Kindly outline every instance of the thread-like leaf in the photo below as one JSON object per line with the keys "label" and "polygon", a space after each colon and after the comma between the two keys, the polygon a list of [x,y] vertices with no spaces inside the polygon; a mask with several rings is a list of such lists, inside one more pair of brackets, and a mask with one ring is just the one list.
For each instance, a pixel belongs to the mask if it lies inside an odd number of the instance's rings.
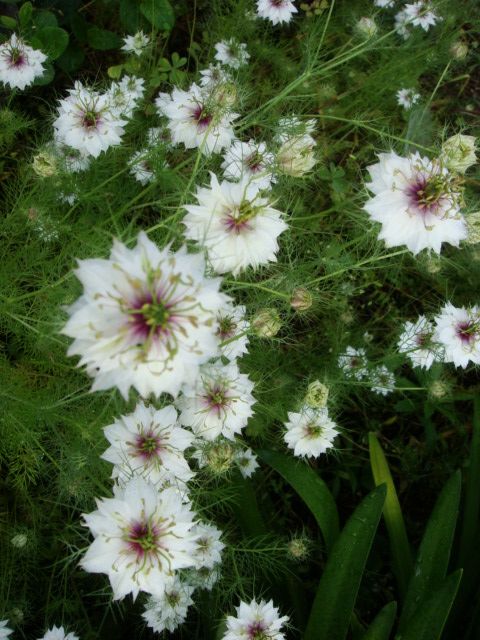
{"label": "thread-like leaf", "polygon": [[387,487],[387,493],[383,513],[390,541],[394,573],[397,579],[401,597],[405,597],[408,584],[412,573],[413,565],[412,556],[401,509],[395,487],[385,455],[374,433],[370,431],[369,440],[370,462],[374,479],[376,486],[385,483]]}
{"label": "thread-like leaf", "polygon": [[397,606],[396,602],[392,601],[383,607],[372,622],[366,631],[361,640],[388,640],[394,623]]}
{"label": "thread-like leaf", "polygon": [[323,574],[320,580],[303,640],[344,640],[347,634],[357,594],[370,550],[381,515],[386,495],[386,485],[378,487],[364,499],[351,516],[333,547]]}
{"label": "thread-like leaf", "polygon": [[339,533],[339,517],[334,499],[327,486],[315,471],[302,462],[278,452],[267,450],[260,450],[256,452],[260,458],[275,470],[287,481],[303,500],[312,512],[322,533],[327,550],[330,550]]}

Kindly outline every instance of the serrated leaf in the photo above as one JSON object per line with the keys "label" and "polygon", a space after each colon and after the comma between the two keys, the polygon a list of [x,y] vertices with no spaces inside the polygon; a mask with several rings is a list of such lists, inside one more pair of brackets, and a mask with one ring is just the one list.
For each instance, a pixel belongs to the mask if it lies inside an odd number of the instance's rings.
{"label": "serrated leaf", "polygon": [[457,471],[447,483],[439,496],[429,520],[418,552],[399,623],[399,630],[402,631],[410,618],[416,613],[420,606],[420,602],[442,582],[446,575],[458,513],[461,487],[461,474]]}
{"label": "serrated leaf", "polygon": [[386,486],[382,485],[366,496],[349,519],[332,549],[318,587],[303,640],[345,640],[348,630],[359,587],[382,512],[386,494]]}
{"label": "serrated leaf", "polygon": [[392,601],[383,607],[369,626],[365,633],[360,640],[388,640],[394,623],[397,606],[396,602]]}
{"label": "serrated leaf", "polygon": [[66,31],[57,27],[45,27],[35,32],[35,37],[31,40],[40,43],[40,49],[47,55],[50,60],[56,60],[65,50],[69,42],[69,37]]}
{"label": "serrated leaf", "polygon": [[302,462],[278,452],[266,450],[260,450],[256,452],[259,457],[281,475],[293,488],[308,506],[315,518],[324,538],[327,550],[331,548],[339,534],[339,519],[335,502],[327,486],[315,471]]}
{"label": "serrated leaf", "polygon": [[140,11],[151,24],[158,29],[163,30],[171,30],[175,23],[175,15],[172,6],[168,0],[143,0],[140,5]]}
{"label": "serrated leaf", "polygon": [[93,49],[100,50],[108,50],[121,48],[122,43],[122,39],[114,32],[96,27],[92,27],[88,29],[87,36],[88,43]]}

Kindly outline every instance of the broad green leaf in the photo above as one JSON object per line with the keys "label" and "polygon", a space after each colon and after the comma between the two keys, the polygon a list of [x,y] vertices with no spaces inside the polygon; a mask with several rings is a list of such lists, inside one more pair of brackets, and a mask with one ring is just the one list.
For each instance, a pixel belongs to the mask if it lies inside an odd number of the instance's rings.
{"label": "broad green leaf", "polygon": [[89,26],[87,21],[82,14],[76,12],[72,17],[70,21],[70,25],[73,33],[76,39],[81,43],[87,43],[88,39],[88,32]]}
{"label": "broad green leaf", "polygon": [[56,63],[61,69],[68,73],[72,73],[80,67],[84,61],[85,55],[82,49],[78,46],[76,44],[70,43],[65,51],[58,59]]}
{"label": "broad green leaf", "polygon": [[376,486],[385,483],[387,487],[387,493],[383,513],[390,541],[394,572],[397,579],[401,594],[404,598],[411,575],[413,566],[412,556],[401,509],[393,481],[385,455],[374,433],[370,431],[369,440],[370,461],[374,479]]}
{"label": "broad green leaf", "polygon": [[99,50],[107,50],[120,48],[122,44],[122,39],[114,32],[96,27],[92,27],[88,29],[87,35],[88,43],[92,48]]}
{"label": "broad green leaf", "polygon": [[404,630],[400,632],[395,636],[395,640],[440,640],[444,626],[447,620],[459,586],[462,574],[461,569],[450,575],[444,580],[439,582],[440,586],[427,592],[426,597],[418,603],[418,608],[408,622]]}
{"label": "broad green leaf", "polygon": [[58,23],[57,19],[54,13],[46,10],[37,11],[34,15],[34,23],[38,30],[47,27],[57,27]]}
{"label": "broad green leaf", "polygon": [[468,560],[473,548],[477,543],[479,527],[480,502],[480,398],[477,397],[474,401],[473,434],[471,445],[466,487],[464,512],[462,526],[459,561],[460,566],[466,568]]}
{"label": "broad green leaf", "polygon": [[235,512],[239,523],[243,531],[246,536],[257,536],[264,535],[267,531],[265,523],[257,503],[255,493],[249,480],[239,476],[237,483],[237,498],[235,502]]}
{"label": "broad green leaf", "polygon": [[114,80],[118,80],[121,76],[123,69],[123,65],[121,64],[119,65],[112,66],[107,69],[108,76]]}
{"label": "broad green leaf", "polygon": [[25,2],[20,8],[18,14],[18,18],[20,26],[24,28],[28,26],[32,19],[33,13],[33,7],[31,2]]}
{"label": "broad green leaf", "polygon": [[55,73],[53,66],[49,63],[47,61],[44,65],[45,72],[40,76],[36,77],[33,83],[34,86],[43,86],[48,84],[54,79]]}
{"label": "broad green leaf", "polygon": [[129,32],[133,34],[141,28],[143,19],[140,10],[138,0],[120,0],[120,20],[122,24]]}
{"label": "broad green leaf", "polygon": [[303,640],[345,640],[348,630],[356,598],[368,557],[382,512],[386,494],[386,485],[381,485],[365,497],[349,519],[332,549],[318,587]]}
{"label": "broad green leaf", "polygon": [[383,607],[369,626],[362,638],[362,640],[388,640],[394,623],[397,606],[396,602],[392,601]]}
{"label": "broad green leaf", "polygon": [[453,538],[458,514],[461,486],[461,474],[457,471],[449,480],[442,491],[436,503],[427,525],[417,556],[412,577],[409,584],[398,628],[402,631],[408,621],[420,607],[419,603],[443,581],[447,572]]}
{"label": "broad green leaf", "polygon": [[15,19],[12,18],[8,16],[2,15],[0,17],[0,24],[5,27],[9,29],[16,29],[17,24]]}
{"label": "broad green leaf", "polygon": [[171,30],[175,23],[175,15],[172,6],[168,0],[143,0],[140,5],[140,10],[147,20],[156,28],[162,30]]}
{"label": "broad green leaf", "polygon": [[60,57],[68,45],[69,39],[68,33],[63,29],[56,27],[45,27],[35,32],[34,38],[32,38],[32,42],[39,43],[39,48],[47,55],[50,60],[55,60]]}
{"label": "broad green leaf", "polygon": [[281,453],[268,450],[260,450],[256,452],[260,458],[274,469],[290,484],[308,506],[315,518],[324,538],[327,551],[331,548],[338,536],[339,530],[339,519],[335,501],[327,486],[317,473],[303,462]]}

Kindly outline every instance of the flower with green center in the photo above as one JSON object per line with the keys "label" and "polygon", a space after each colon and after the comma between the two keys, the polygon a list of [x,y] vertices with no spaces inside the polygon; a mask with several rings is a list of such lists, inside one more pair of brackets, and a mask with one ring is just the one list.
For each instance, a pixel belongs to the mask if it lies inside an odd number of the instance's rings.
{"label": "flower with green center", "polygon": [[285,636],[282,630],[283,625],[288,621],[288,616],[280,616],[278,608],[273,606],[273,601],[267,602],[263,600],[257,603],[255,599],[248,603],[241,601],[239,606],[236,609],[236,616],[227,616],[227,629],[221,640],[285,640]]}
{"label": "flower with green center", "polygon": [[308,406],[304,406],[299,413],[288,412],[288,420],[285,424],[286,430],[284,434],[284,440],[289,448],[294,450],[294,455],[302,457],[317,457],[324,453],[329,449],[333,447],[333,442],[339,432],[335,423],[330,419],[326,408],[316,409]]}

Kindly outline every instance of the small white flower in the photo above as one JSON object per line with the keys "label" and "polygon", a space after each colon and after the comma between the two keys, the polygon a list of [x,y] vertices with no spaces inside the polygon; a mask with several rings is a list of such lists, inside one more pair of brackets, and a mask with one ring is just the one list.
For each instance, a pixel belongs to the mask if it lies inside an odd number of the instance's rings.
{"label": "small white flower", "polygon": [[60,201],[68,204],[72,207],[78,199],[78,197],[76,193],[69,193],[59,192],[58,197]]}
{"label": "small white flower", "polygon": [[225,181],[220,182],[212,172],[210,187],[198,187],[196,195],[198,205],[185,205],[187,213],[183,220],[185,227],[185,236],[200,243],[207,251],[209,260],[215,272],[222,274],[230,271],[235,275],[250,265],[254,268],[267,263],[276,261],[276,253],[279,249],[277,238],[288,227],[282,218],[283,214],[272,206],[268,198],[260,197],[258,193],[258,186],[254,183],[232,183]]}
{"label": "small white flower", "polygon": [[182,425],[190,427],[196,435],[211,441],[221,434],[227,438],[233,440],[235,435],[241,432],[253,414],[252,406],[255,402],[252,392],[254,385],[246,374],[241,374],[235,362],[223,366],[220,360],[213,363],[202,366],[198,377],[194,385],[186,385],[176,403],[181,412],[179,420]]}
{"label": "small white flower", "polygon": [[395,376],[386,366],[382,365],[370,370],[370,377],[369,381],[371,385],[371,390],[378,394],[386,396],[394,390],[395,386]]}
{"label": "small white flower", "polygon": [[404,11],[407,20],[409,20],[413,26],[421,26],[425,31],[429,30],[430,26],[434,26],[436,22],[441,20],[442,18],[435,14],[430,3],[426,0],[423,0],[409,4],[405,4]]}
{"label": "small white flower", "polygon": [[458,308],[447,302],[442,309],[439,315],[434,318],[436,323],[434,339],[443,345],[445,351],[444,362],[453,362],[456,367],[466,367],[470,361],[476,364],[480,364],[480,307],[476,306],[468,308],[462,307]]}
{"label": "small white flower", "polygon": [[250,448],[245,449],[239,449],[235,454],[234,458],[235,462],[244,478],[249,478],[256,470],[259,466],[257,461],[257,457]]}
{"label": "small white flower", "polygon": [[241,601],[239,606],[236,609],[236,616],[228,616],[226,621],[228,629],[221,640],[285,640],[285,636],[282,632],[282,626],[289,620],[288,616],[284,616],[280,617],[278,608],[273,606],[273,600],[267,601],[261,600],[258,604],[255,599],[248,603]]}
{"label": "small white flower", "polygon": [[216,54],[215,55],[215,60],[224,65],[236,69],[247,64],[250,56],[246,49],[247,45],[244,43],[239,43],[235,38],[231,38],[228,40],[223,40],[215,45]]}
{"label": "small white flower", "polygon": [[217,319],[218,326],[217,335],[221,342],[220,346],[222,355],[232,362],[248,352],[248,346],[249,340],[248,333],[250,325],[245,316],[246,312],[246,308],[242,306],[227,305],[217,313]]}
{"label": "small white flower", "polygon": [[215,87],[221,84],[227,83],[232,81],[232,77],[229,71],[225,70],[224,68],[219,65],[210,64],[206,69],[200,70],[201,79],[200,80],[200,85],[207,90],[211,90]]}
{"label": "small white flower", "polygon": [[79,640],[78,636],[71,632],[67,633],[63,627],[57,627],[54,625],[51,629],[47,630],[44,636],[40,640]]}
{"label": "small white flower", "polygon": [[475,165],[477,161],[476,152],[476,138],[472,136],[460,134],[456,134],[445,141],[442,146],[440,159],[448,169],[460,173],[465,173],[470,166]]}
{"label": "small white flower", "polygon": [[0,620],[0,640],[3,640],[9,637],[12,632],[14,631],[6,626],[8,624],[8,620]]}
{"label": "small white flower", "polygon": [[113,464],[112,478],[119,478],[123,481],[127,480],[134,474],[138,474],[156,485],[169,481],[175,483],[188,482],[194,475],[184,457],[184,450],[193,444],[193,435],[181,427],[177,421],[177,412],[171,404],[157,411],[153,406],[148,407],[140,400],[133,413],[119,417],[113,424],[104,428],[105,435],[111,445],[100,457]]}
{"label": "small white flower", "polygon": [[113,114],[118,117],[122,116],[128,119],[132,117],[134,111],[137,107],[138,101],[142,99],[144,92],[144,79],[132,76],[125,76],[120,83],[112,82],[109,89],[106,94],[110,102],[110,109]]}
{"label": "small white flower", "polygon": [[326,408],[315,409],[308,406],[303,406],[300,413],[288,412],[288,422],[285,423],[287,430],[284,434],[284,440],[289,448],[294,450],[294,455],[297,456],[317,457],[333,446],[333,441],[338,434],[337,425],[330,419]]}
{"label": "small white flower", "polygon": [[195,562],[195,567],[198,569],[202,568],[213,569],[215,565],[221,563],[221,554],[225,546],[221,540],[222,532],[213,525],[203,523],[199,523],[195,526],[194,533],[196,536],[196,547],[194,552]]}
{"label": "small white flower", "polygon": [[134,599],[142,591],[162,598],[166,587],[171,586],[176,570],[194,566],[195,540],[193,514],[173,488],[167,488],[159,492],[155,486],[140,477],[133,477],[122,487],[115,487],[113,498],[97,499],[97,511],[84,515],[84,520],[95,539],[80,562],[83,569],[92,573],[107,573],[112,587],[114,599],[121,599],[131,592]]}
{"label": "small white flower", "polygon": [[224,171],[225,178],[235,181],[240,180],[247,182],[254,182],[258,185],[259,189],[266,189],[270,188],[275,179],[272,173],[274,162],[274,157],[273,153],[268,152],[265,143],[255,143],[253,139],[246,142],[234,141],[230,148],[225,152],[224,160],[221,166]]}
{"label": "small white flower", "polygon": [[203,568],[192,570],[188,570],[185,572],[190,584],[196,588],[211,591],[213,587],[218,581],[220,577],[220,568],[218,564],[212,569]]}
{"label": "small white flower", "polygon": [[271,21],[273,25],[290,22],[293,14],[299,12],[291,0],[257,0],[257,13],[258,17],[267,19]]}
{"label": "small white flower", "polygon": [[155,102],[160,115],[168,117],[168,127],[174,144],[184,144],[185,148],[190,149],[198,147],[202,153],[208,155],[219,152],[230,145],[235,136],[232,127],[232,122],[240,116],[214,101],[206,90],[193,83],[187,92],[175,87],[171,94],[160,93]]}
{"label": "small white flower", "polygon": [[45,70],[43,63],[48,58],[42,51],[34,49],[28,45],[20,38],[16,34],[12,34],[11,38],[0,45],[0,82],[13,88],[24,89],[32,84],[36,78],[42,76]]}
{"label": "small white flower", "polygon": [[421,315],[415,323],[408,321],[404,324],[404,329],[397,343],[399,352],[407,354],[413,365],[427,369],[429,369],[435,361],[441,361],[443,358],[443,349],[432,341],[434,330],[433,325],[425,316]]}
{"label": "small white flower", "polygon": [[80,261],[76,273],[84,288],[84,293],[68,310],[70,317],[62,333],[75,339],[67,354],[81,356],[80,365],[86,365],[88,374],[94,377],[92,391],[118,387],[126,400],[131,385],[144,397],[166,393],[176,396],[184,383],[193,383],[196,378],[199,365],[219,354],[219,341],[216,335],[216,314],[230,299],[219,292],[220,278],[205,278],[205,262],[202,254],[188,254],[185,246],[173,254],[168,247],[161,250],[141,232],[135,248],[130,249],[116,240],[109,259],[89,259]]}
{"label": "small white flower", "polygon": [[189,607],[193,604],[192,595],[195,588],[176,577],[173,583],[167,587],[162,595],[157,597],[150,597],[147,601],[144,612],[142,615],[148,626],[156,633],[160,633],[166,630],[172,632],[185,621]]}
{"label": "small white flower", "polygon": [[417,152],[404,159],[394,152],[378,154],[379,162],[368,167],[371,180],[366,186],[375,195],[363,205],[371,219],[383,225],[378,237],[385,241],[386,247],[405,246],[415,255],[424,249],[430,249],[439,254],[443,243],[448,243],[458,247],[460,240],[467,238],[467,227],[460,210],[461,198],[453,177],[439,162],[420,157]]}
{"label": "small white flower", "polygon": [[111,100],[109,96],[86,88],[77,82],[67,98],[60,100],[58,116],[54,123],[56,142],[69,146],[85,155],[90,155],[97,158],[102,151],[106,151],[111,146],[115,146],[120,144],[126,122],[113,112],[111,106]]}
{"label": "small white flower", "polygon": [[374,5],[381,8],[389,8],[393,6],[395,1],[396,0],[374,0]]}
{"label": "small white flower", "polygon": [[88,169],[91,162],[91,157],[80,154],[80,151],[64,145],[57,141],[54,142],[56,152],[59,156],[62,167],[63,170],[68,173],[76,173],[84,171]]}
{"label": "small white flower", "polygon": [[150,41],[149,37],[142,32],[144,31],[140,31],[132,36],[126,36],[124,39],[124,45],[120,48],[128,53],[132,53],[137,56],[140,56],[148,45]]}
{"label": "small white flower", "polygon": [[410,37],[410,28],[411,22],[405,11],[406,10],[400,10],[395,16],[395,28],[398,34],[403,37],[404,41]]}
{"label": "small white flower", "polygon": [[367,374],[367,364],[366,351],[362,348],[356,349],[351,346],[347,346],[345,352],[338,357],[338,365],[343,371],[347,378],[353,378],[357,380],[362,380]]}
{"label": "small white flower", "polygon": [[413,89],[409,88],[405,88],[397,91],[396,95],[398,104],[407,110],[408,110],[415,104],[419,101],[421,96]]}
{"label": "small white flower", "polygon": [[130,165],[131,167],[130,172],[140,184],[145,185],[154,181],[156,176],[149,161],[149,150],[140,150],[133,155],[130,161]]}

